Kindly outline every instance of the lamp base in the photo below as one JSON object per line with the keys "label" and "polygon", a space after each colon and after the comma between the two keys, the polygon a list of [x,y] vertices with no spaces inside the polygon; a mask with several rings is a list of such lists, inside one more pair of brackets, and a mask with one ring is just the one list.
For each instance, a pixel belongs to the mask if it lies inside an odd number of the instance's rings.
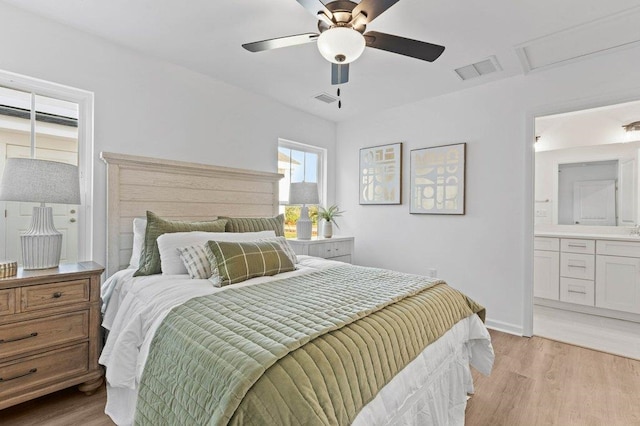
{"label": "lamp base", "polygon": [[309,217],[308,209],[305,205],[301,209],[300,217],[296,223],[296,227],[297,239],[302,240],[310,240],[312,235],[312,223]]}
{"label": "lamp base", "polygon": [[58,267],[60,259],[62,240],[62,234],[54,227],[52,207],[41,207],[33,207],[33,214],[30,228],[20,236],[22,248],[22,265],[24,270],[32,270],[53,268]]}

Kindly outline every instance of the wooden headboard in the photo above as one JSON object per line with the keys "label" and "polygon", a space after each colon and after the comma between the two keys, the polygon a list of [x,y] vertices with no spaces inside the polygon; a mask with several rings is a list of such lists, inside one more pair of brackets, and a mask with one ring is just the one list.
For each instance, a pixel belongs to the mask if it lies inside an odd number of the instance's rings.
{"label": "wooden headboard", "polygon": [[219,216],[254,217],[277,216],[279,208],[278,190],[281,174],[247,170],[154,158],[102,152],[101,157],[107,166],[107,277],[128,266],[132,250],[133,237],[132,222],[135,217],[146,217],[146,211],[150,210],[164,218],[188,220],[211,220]]}

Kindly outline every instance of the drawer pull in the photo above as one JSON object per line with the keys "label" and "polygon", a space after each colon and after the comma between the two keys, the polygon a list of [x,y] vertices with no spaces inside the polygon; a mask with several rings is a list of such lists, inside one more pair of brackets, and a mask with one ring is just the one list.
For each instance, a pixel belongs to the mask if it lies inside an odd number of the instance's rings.
{"label": "drawer pull", "polygon": [[586,244],[568,244],[568,247],[581,248],[586,248]]}
{"label": "drawer pull", "polygon": [[38,336],[38,332],[34,332],[28,335],[16,338],[10,339],[6,339],[8,340],[2,339],[0,340],[0,344],[13,342],[23,340],[34,337]]}
{"label": "drawer pull", "polygon": [[62,297],[62,292],[56,292],[53,294],[53,298],[58,298]]}
{"label": "drawer pull", "polygon": [[13,377],[7,378],[0,377],[0,382],[6,382],[17,379],[23,377],[33,374],[37,372],[37,368],[32,368],[26,373],[19,375]]}
{"label": "drawer pull", "polygon": [[580,291],[569,289],[568,288],[568,293],[585,294],[585,295],[587,294],[586,291]]}
{"label": "drawer pull", "polygon": [[568,267],[579,268],[587,269],[585,265],[580,265],[568,264]]}

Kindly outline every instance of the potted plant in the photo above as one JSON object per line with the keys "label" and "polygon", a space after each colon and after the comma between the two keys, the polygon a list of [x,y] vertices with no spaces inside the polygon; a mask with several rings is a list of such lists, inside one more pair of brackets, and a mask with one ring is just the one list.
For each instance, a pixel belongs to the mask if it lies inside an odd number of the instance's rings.
{"label": "potted plant", "polygon": [[336,217],[340,217],[345,211],[340,211],[337,205],[333,205],[326,209],[319,206],[318,217],[322,219],[323,227],[323,236],[326,238],[331,238],[333,233],[333,226],[334,224],[339,228],[335,220]]}

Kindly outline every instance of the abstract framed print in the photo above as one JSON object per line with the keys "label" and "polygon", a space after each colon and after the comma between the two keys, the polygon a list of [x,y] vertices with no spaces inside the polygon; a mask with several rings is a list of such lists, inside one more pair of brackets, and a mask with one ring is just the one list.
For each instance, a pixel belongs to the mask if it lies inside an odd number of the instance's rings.
{"label": "abstract framed print", "polygon": [[465,177],[466,143],[448,145],[412,150],[410,157],[410,214],[448,214],[463,215],[465,211]]}
{"label": "abstract framed print", "polygon": [[359,187],[360,193],[359,200],[360,204],[365,205],[401,204],[402,168],[402,143],[397,143],[393,144],[364,148],[360,149],[360,171],[359,175],[360,179]]}

